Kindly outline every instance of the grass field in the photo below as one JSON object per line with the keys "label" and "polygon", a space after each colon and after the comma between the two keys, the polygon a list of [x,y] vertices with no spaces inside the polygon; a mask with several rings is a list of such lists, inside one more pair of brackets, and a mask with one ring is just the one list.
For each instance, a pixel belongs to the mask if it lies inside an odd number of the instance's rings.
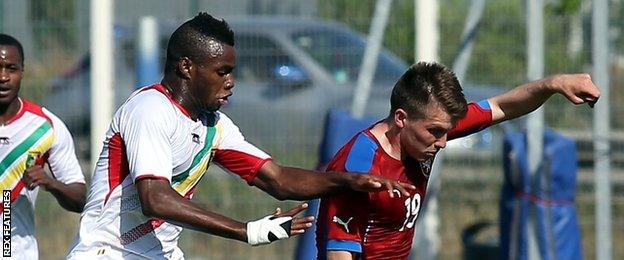
{"label": "grass field", "polygon": [[[499,196],[502,179],[500,167],[492,166],[464,167],[444,166],[440,197],[441,233],[444,249],[440,253],[440,259],[459,259],[462,253],[461,232],[466,226],[480,220],[487,220],[497,223]],[[250,187],[236,177],[227,175],[213,166],[204,177],[195,194],[194,200],[211,209],[239,220],[252,220],[270,213],[278,206],[286,208],[295,204],[294,202],[279,202],[255,188]],[[296,245],[296,240],[281,241],[264,247],[251,247],[243,243],[187,230],[183,232],[180,244],[188,259],[292,259]],[[36,207],[37,236],[39,243],[41,259],[62,259],[75,235],[79,215],[63,211],[49,193],[41,191]],[[584,259],[595,259],[595,237],[594,211],[593,176],[591,172],[581,170],[579,177],[577,203],[583,238]],[[624,214],[624,182],[613,182],[613,234],[614,248],[613,259],[624,259]],[[614,172],[614,176],[622,176],[622,172]],[[489,232],[497,233],[495,229]]]}

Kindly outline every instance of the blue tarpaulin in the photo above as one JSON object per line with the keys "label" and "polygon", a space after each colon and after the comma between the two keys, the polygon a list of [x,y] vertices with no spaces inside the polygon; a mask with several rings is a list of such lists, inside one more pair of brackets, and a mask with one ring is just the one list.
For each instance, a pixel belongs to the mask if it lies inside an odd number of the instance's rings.
{"label": "blue tarpaulin", "polygon": [[[501,252],[502,259],[527,260],[528,243],[527,228],[533,228],[537,237],[537,242],[541,259],[546,260],[569,259],[582,259],[581,237],[574,202],[576,190],[577,162],[576,149],[573,141],[552,131],[546,131],[544,135],[544,148],[543,159],[535,179],[531,179],[527,161],[527,148],[526,133],[514,133],[506,135],[504,145],[504,167],[505,175],[500,208]],[[530,215],[534,217],[534,227],[528,227],[528,219]]]}

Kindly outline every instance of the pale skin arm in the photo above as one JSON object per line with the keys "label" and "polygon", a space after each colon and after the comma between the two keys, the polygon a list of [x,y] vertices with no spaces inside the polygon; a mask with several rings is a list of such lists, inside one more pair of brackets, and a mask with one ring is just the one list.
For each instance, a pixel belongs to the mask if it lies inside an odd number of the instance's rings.
{"label": "pale skin arm", "polygon": [[521,85],[505,93],[488,99],[492,112],[492,119],[493,123],[497,123],[512,119],[529,113],[538,108],[548,100],[553,94],[558,93],[563,95],[571,102],[576,105],[587,103],[592,107],[595,102],[597,102],[600,96],[600,91],[593,83],[589,74],[563,74],[553,76]]}
{"label": "pale skin arm", "polygon": [[328,251],[327,254],[327,260],[355,260],[357,256],[355,253],[347,251]]}

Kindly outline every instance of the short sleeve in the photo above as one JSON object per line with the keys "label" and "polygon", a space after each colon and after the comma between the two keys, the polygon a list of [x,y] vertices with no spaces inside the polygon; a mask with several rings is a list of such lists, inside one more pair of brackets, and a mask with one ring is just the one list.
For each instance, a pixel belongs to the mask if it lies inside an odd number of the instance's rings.
{"label": "short sleeve", "polygon": [[43,112],[52,122],[54,134],[54,140],[49,152],[49,156],[47,159],[53,177],[64,184],[79,183],[85,183],[84,176],[75,153],[75,150],[72,136],[64,123],[57,117],[45,108],[42,108]]}
{"label": "short sleeve", "polygon": [[362,243],[363,239],[363,229],[366,219],[367,198],[366,193],[353,192],[337,193],[335,195],[323,198],[321,203],[324,213],[320,223],[324,228],[319,229],[324,233],[320,235],[324,238],[325,251],[348,251],[356,253],[362,253],[363,247]]}
{"label": "short sleeve", "polygon": [[218,117],[217,130],[220,136],[220,139],[216,148],[214,158],[214,162],[226,170],[239,176],[249,183],[253,180],[262,166],[267,162],[271,160],[271,157],[263,151],[246,141],[239,129],[225,114],[219,112]]}
{"label": "short sleeve", "polygon": [[176,111],[168,102],[159,96],[154,96],[142,99],[138,103],[135,98],[133,103],[128,103],[120,112],[119,121],[119,134],[124,147],[128,163],[129,172],[133,182],[143,178],[150,178],[165,179],[171,182],[172,172],[172,147],[170,141],[175,128],[176,116]]}
{"label": "short sleeve", "polygon": [[467,106],[467,112],[466,116],[458,121],[455,126],[448,134],[449,140],[463,137],[482,130],[492,125],[492,112],[488,100],[483,100],[477,103],[469,103]]}

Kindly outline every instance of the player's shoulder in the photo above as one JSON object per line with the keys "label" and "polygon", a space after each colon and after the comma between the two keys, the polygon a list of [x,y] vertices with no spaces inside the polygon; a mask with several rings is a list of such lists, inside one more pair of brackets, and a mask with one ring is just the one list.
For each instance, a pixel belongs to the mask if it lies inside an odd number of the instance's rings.
{"label": "player's shoulder", "polygon": [[379,145],[367,131],[362,131],[353,137],[350,142],[345,145],[344,150],[340,152],[344,158],[345,162],[344,166],[346,171],[355,172],[368,172],[371,168],[375,159],[375,155],[379,149]]}
{"label": "player's shoulder", "polygon": [[44,107],[42,107],[42,111],[43,113],[55,129],[61,127],[65,129],[67,129],[67,127],[63,121],[55,114],[46,108]]}
{"label": "player's shoulder", "polygon": [[160,85],[154,85],[150,86],[147,86],[139,89],[132,93],[126,102],[127,104],[134,105],[143,104],[141,105],[158,106],[162,106],[167,104],[170,100],[162,90],[158,86]]}
{"label": "player's shoulder", "polygon": [[175,114],[176,109],[173,101],[164,94],[162,90],[158,89],[158,85],[154,85],[141,88],[132,93],[126,101],[120,108],[127,114],[138,115],[142,117],[149,117],[170,115]]}
{"label": "player's shoulder", "polygon": [[468,109],[467,116],[469,116],[475,113],[476,112],[478,113],[489,112],[491,111],[491,107],[488,100],[484,99],[485,100],[477,101],[479,102],[473,101],[468,103],[467,106],[467,111]]}
{"label": "player's shoulder", "polygon": [[40,105],[36,103],[29,100],[20,98],[21,104],[22,102],[22,107],[21,109],[25,112],[29,112],[38,116],[43,117],[45,117],[48,116],[43,113],[43,107]]}
{"label": "player's shoulder", "polygon": [[[53,116],[56,120],[58,118],[42,106],[36,103],[29,100],[24,99],[20,99],[22,103],[22,107],[20,110],[19,114],[23,114],[27,112],[32,115],[42,118],[49,122],[51,124],[53,124],[52,118]],[[18,115],[19,118],[23,115]]]}

